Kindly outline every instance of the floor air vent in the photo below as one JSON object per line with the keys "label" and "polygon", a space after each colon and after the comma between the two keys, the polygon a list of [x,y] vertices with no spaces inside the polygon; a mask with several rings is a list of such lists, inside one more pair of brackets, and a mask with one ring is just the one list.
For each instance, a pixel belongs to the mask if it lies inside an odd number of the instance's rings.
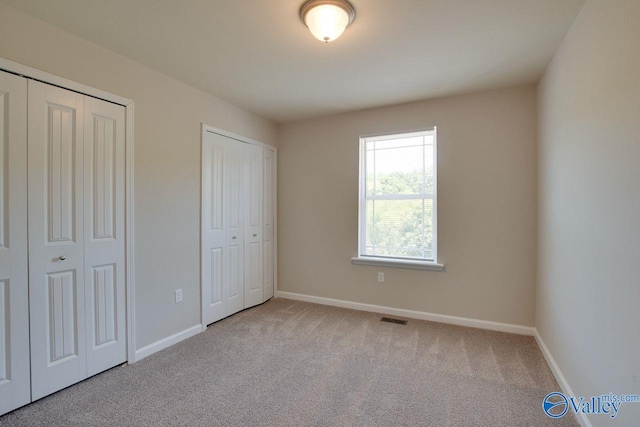
{"label": "floor air vent", "polygon": [[380,320],[383,322],[405,325],[407,324],[407,320],[404,320],[386,317],[382,317]]}

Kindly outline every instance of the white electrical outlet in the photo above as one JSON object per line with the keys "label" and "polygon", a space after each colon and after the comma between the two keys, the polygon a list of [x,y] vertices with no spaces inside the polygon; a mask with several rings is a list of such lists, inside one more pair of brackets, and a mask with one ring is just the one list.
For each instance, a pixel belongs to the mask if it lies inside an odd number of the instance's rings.
{"label": "white electrical outlet", "polygon": [[384,278],[384,273],[382,272],[378,272],[378,282],[380,283],[384,283],[385,279]]}
{"label": "white electrical outlet", "polygon": [[182,289],[178,289],[174,291],[175,295],[175,303],[179,303],[183,301]]}

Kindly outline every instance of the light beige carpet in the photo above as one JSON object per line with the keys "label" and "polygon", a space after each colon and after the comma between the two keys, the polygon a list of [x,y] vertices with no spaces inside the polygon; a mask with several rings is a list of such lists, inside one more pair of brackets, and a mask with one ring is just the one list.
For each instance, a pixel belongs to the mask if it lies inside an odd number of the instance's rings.
{"label": "light beige carpet", "polygon": [[112,425],[329,426],[578,426],[572,414],[553,421],[543,413],[541,406],[545,394],[559,389],[533,338],[415,320],[402,325],[379,322],[380,315],[281,299],[275,299],[212,325],[205,332],[130,366],[115,368],[0,418],[0,425]]}

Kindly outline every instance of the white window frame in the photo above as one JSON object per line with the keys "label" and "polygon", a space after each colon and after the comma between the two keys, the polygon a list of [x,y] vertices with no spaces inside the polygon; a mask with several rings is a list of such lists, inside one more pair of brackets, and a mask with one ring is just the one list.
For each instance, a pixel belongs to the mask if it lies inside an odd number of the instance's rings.
{"label": "white window frame", "polygon": [[[375,135],[361,136],[359,142],[359,196],[358,229],[358,256],[351,259],[353,264],[404,268],[443,271],[445,265],[438,263],[438,254],[437,187],[437,126],[428,128],[414,131],[389,133]],[[426,132],[433,132],[434,150],[434,191],[431,197],[394,195],[385,196],[383,200],[400,200],[404,199],[427,200],[433,200],[433,233],[432,246],[433,260],[386,256],[372,256],[366,254],[366,143],[373,141],[405,138],[424,134]]]}

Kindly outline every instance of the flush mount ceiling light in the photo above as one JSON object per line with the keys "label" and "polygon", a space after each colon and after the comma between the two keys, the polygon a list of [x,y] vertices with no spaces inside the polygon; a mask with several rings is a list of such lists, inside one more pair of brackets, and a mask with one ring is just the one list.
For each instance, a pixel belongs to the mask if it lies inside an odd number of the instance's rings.
{"label": "flush mount ceiling light", "polygon": [[355,17],[355,8],[346,0],[307,0],[301,7],[300,12],[300,16],[302,20],[316,38],[326,43],[330,42],[338,38],[353,21]]}

